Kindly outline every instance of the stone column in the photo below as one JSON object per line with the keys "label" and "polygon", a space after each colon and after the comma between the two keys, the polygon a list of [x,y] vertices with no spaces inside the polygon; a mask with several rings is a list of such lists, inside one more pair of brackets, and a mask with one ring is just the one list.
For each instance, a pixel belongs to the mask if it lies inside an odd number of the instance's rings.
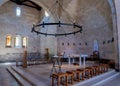
{"label": "stone column", "polygon": [[50,59],[49,54],[49,48],[45,48],[45,58],[48,63]]}
{"label": "stone column", "polygon": [[116,44],[118,45],[117,50],[119,50],[115,52],[119,53],[117,55],[117,57],[115,61],[115,67],[119,72],[120,70],[120,0],[114,0],[115,4],[116,12],[116,16],[117,22],[116,20],[117,24],[117,31],[113,33],[116,33],[117,35],[117,40],[116,38],[117,42],[116,40],[117,43]]}

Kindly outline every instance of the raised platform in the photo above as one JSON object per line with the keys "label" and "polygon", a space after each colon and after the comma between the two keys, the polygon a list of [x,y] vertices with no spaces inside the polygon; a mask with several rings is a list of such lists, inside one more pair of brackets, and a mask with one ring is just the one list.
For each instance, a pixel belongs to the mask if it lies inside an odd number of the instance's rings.
{"label": "raised platform", "polygon": [[[8,69],[8,70],[12,70],[11,73],[12,75],[12,73],[15,74],[14,72],[15,72],[20,76],[32,86],[51,86],[52,82],[50,77],[50,73],[52,66],[52,64],[42,64],[44,65],[29,66],[27,67],[29,68],[24,69],[21,67],[17,67],[13,66],[9,68]],[[93,77],[89,79],[87,79],[83,81],[79,82],[75,82],[73,86],[98,86],[100,83],[101,82],[99,81],[104,82],[104,80],[106,81],[112,78],[117,75],[117,72],[115,70],[111,69],[109,69],[109,71],[99,75]],[[68,70],[73,70],[81,67],[79,66],[77,66],[65,64],[63,65],[62,66],[62,71],[64,72]],[[23,83],[19,77],[18,80],[19,81],[23,84],[27,84],[24,82]],[[22,85],[25,86],[30,86],[28,85]],[[17,79],[16,75],[15,76]]]}

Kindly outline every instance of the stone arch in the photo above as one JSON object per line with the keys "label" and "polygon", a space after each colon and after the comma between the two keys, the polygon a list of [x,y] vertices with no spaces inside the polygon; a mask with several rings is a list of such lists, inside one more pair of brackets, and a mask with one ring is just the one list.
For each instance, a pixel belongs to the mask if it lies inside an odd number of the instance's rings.
{"label": "stone arch", "polygon": [[117,41],[116,42],[117,46],[117,50],[119,51],[116,51],[117,53],[116,65],[119,72],[120,70],[120,43],[119,45],[120,41],[120,34],[119,36],[120,30],[120,23],[119,25],[120,21],[120,12],[119,11],[120,7],[119,2],[120,4],[120,0],[112,0],[114,4],[115,9],[114,7],[115,10],[116,18],[115,23],[116,21],[116,30],[115,34],[117,38],[116,37]]}
{"label": "stone arch", "polygon": [[116,11],[117,11],[115,7],[115,3],[114,0],[108,0],[109,5],[111,10],[112,21],[113,27],[113,34],[115,41],[114,40],[115,51],[114,55],[115,61],[115,68],[116,70],[120,70],[119,65],[119,61],[118,63],[119,59],[119,55],[118,50],[119,52],[118,47],[118,35],[117,31],[118,33],[117,22],[117,16]]}

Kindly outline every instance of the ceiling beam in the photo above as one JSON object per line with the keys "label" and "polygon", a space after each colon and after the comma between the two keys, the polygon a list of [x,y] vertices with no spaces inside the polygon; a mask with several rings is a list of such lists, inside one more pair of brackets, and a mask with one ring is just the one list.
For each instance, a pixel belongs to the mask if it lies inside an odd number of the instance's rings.
{"label": "ceiling beam", "polygon": [[[41,9],[41,7],[32,1],[28,0],[9,0],[19,5],[22,5],[34,8],[38,10],[39,12]],[[29,1],[30,4],[28,4]]]}
{"label": "ceiling beam", "polygon": [[30,5],[23,3],[21,4],[25,6],[26,6],[37,9],[38,10],[35,6]]}
{"label": "ceiling beam", "polygon": [[25,2],[29,1],[31,0],[22,0],[20,1]]}
{"label": "ceiling beam", "polygon": [[9,0],[19,5],[22,5],[22,2],[19,0]]}
{"label": "ceiling beam", "polygon": [[27,1],[34,5],[37,9],[37,10],[41,10],[41,7],[32,1],[28,0],[30,1]]}

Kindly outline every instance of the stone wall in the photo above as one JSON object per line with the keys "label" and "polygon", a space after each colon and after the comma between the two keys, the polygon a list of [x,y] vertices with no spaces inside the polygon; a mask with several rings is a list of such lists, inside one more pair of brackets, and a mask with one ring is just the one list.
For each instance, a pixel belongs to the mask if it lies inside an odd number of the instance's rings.
{"label": "stone wall", "polygon": [[[21,37],[26,36],[24,37],[28,37],[28,44],[27,49],[28,53],[40,52],[40,37],[35,34],[36,33],[31,33],[31,29],[33,24],[39,21],[40,16],[41,12],[36,10],[36,9],[25,6],[20,5],[22,6],[17,5],[14,3],[10,1],[7,2],[0,6],[0,41],[1,39],[0,44],[0,61],[12,61],[18,58],[22,58],[22,54],[25,49],[21,47],[22,48],[15,48],[14,46],[15,41],[15,37],[16,35],[20,35]],[[9,33],[12,37],[12,43],[11,48],[6,48],[5,45],[6,41],[6,37]],[[17,17],[15,11],[16,13],[16,7],[20,7],[22,12],[21,11],[21,16]]]}
{"label": "stone wall", "polygon": [[118,49],[117,47],[118,51],[118,53],[117,51],[118,55],[116,59],[116,63],[115,61],[116,65],[116,70],[117,68],[120,72],[120,13],[119,8],[120,10],[120,3],[119,5],[120,1],[120,0],[114,0],[115,4],[116,12],[117,18],[116,16],[117,20],[117,30],[116,34],[117,34],[118,39],[117,43],[118,41]]}
{"label": "stone wall", "polygon": [[[45,48],[49,48],[50,52],[51,55],[64,52],[65,51],[69,54],[73,53],[80,54],[86,54],[91,55],[93,51],[93,44],[94,40],[98,41],[100,56],[101,58],[110,59],[114,59],[115,49],[114,51],[115,45],[114,41],[112,41],[112,38],[114,38],[114,32],[112,22],[112,16],[111,10],[109,4],[107,0],[91,0],[87,1],[83,0],[68,0],[70,1],[65,0],[67,1],[62,1],[62,2],[67,13],[61,13],[60,15],[65,16],[61,18],[65,22],[76,22],[81,25],[83,26],[83,31],[84,32],[73,35],[65,37],[49,37],[37,35],[35,33],[31,33],[31,28],[33,24],[34,23],[38,22],[41,17],[41,12],[38,11],[32,8],[31,8],[24,6],[20,6],[22,9],[22,14],[20,17],[16,17],[15,13],[15,9],[17,5],[14,3],[9,1],[9,4],[8,2],[0,6],[0,40],[1,38],[0,45],[0,59],[1,61],[10,60],[14,60],[17,56],[19,59],[24,50],[24,48],[15,48],[14,45],[14,39],[16,35],[20,35],[21,37],[26,36],[28,37],[28,53],[33,53],[40,52],[41,57],[43,57],[45,52]],[[7,34],[11,34],[12,38],[12,48],[6,48],[5,45],[6,36]],[[35,1],[39,3],[37,4],[43,4],[47,8],[48,8],[53,4],[52,1],[48,1],[51,3],[46,3],[47,1],[48,0],[42,1],[37,0]],[[51,27],[50,30],[52,32],[56,32],[56,27]],[[60,32],[67,32],[72,29],[67,28],[66,30],[61,30],[60,28]],[[49,21],[54,21],[54,18],[51,20]],[[70,17],[67,16],[71,15],[70,16]]]}
{"label": "stone wall", "polygon": [[[6,53],[8,54],[0,55],[0,62],[13,62],[17,60],[20,61],[22,61],[24,55],[23,54],[25,53]],[[30,52],[32,53],[27,53],[27,59],[30,60],[41,59],[41,54],[38,52],[32,52],[34,53]]]}
{"label": "stone wall", "polygon": [[[99,50],[100,54],[100,58],[109,59],[114,59],[115,53],[115,48],[113,31],[112,18],[112,14],[111,9],[107,0],[99,0],[101,1],[93,0],[88,1],[90,2],[83,0],[78,0],[77,3],[76,2],[76,1],[72,1],[72,2],[67,5],[66,9],[72,17],[76,18],[77,20],[76,22],[80,25],[82,25],[83,29],[82,33],[78,33],[78,34],[65,37],[59,37],[58,40],[58,52],[63,52],[65,51],[69,54],[73,53],[80,54],[86,54],[91,55],[93,51],[94,41],[95,40],[99,41],[98,42]],[[70,21],[66,18],[63,20],[68,21]],[[76,9],[74,10],[72,10],[71,9],[72,7]],[[68,31],[64,31],[66,32],[70,31],[68,30],[70,29],[66,28]],[[72,4],[73,2],[75,2],[73,3],[78,5],[73,5]],[[114,29],[116,29],[115,27]]]}

